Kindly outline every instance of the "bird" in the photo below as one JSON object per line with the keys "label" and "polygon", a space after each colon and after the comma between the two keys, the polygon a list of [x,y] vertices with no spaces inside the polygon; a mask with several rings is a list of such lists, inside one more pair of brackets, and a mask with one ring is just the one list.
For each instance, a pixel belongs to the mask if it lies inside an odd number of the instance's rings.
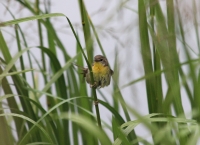
{"label": "bird", "polygon": [[97,55],[94,57],[94,61],[92,65],[92,70],[91,70],[93,74],[94,82],[94,84],[93,85],[91,81],[90,70],[87,68],[83,68],[82,70],[83,72],[82,71],[83,76],[88,84],[90,84],[90,87],[93,88],[97,88],[99,89],[109,85],[111,80],[111,76],[115,73],[114,72],[109,66],[109,64],[107,58],[101,55]]}

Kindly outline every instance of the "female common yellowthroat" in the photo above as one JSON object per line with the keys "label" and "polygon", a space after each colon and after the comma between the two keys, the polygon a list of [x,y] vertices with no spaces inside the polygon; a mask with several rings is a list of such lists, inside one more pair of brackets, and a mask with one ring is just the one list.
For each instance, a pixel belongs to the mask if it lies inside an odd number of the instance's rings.
{"label": "female common yellowthroat", "polygon": [[102,88],[109,85],[110,83],[111,77],[113,74],[114,73],[112,69],[110,69],[108,62],[108,61],[105,56],[100,55],[96,55],[94,58],[94,61],[92,65],[92,71],[94,79],[94,84],[91,84],[90,72],[88,68],[84,68],[83,71],[83,75],[85,78],[87,83],[90,84],[90,87],[101,88]]}

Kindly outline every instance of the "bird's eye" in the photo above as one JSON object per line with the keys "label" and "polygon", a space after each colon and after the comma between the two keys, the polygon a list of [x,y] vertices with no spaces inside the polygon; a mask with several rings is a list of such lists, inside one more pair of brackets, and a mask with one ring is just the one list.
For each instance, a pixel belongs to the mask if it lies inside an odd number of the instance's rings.
{"label": "bird's eye", "polygon": [[103,61],[103,59],[100,59],[100,61]]}

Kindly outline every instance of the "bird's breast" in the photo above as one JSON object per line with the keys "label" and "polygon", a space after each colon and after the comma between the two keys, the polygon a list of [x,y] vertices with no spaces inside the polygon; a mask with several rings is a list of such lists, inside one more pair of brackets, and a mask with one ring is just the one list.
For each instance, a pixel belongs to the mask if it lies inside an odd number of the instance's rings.
{"label": "bird's breast", "polygon": [[94,74],[102,74],[103,75],[108,73],[109,71],[109,67],[108,66],[104,66],[103,64],[99,62],[95,62],[92,67],[92,70]]}

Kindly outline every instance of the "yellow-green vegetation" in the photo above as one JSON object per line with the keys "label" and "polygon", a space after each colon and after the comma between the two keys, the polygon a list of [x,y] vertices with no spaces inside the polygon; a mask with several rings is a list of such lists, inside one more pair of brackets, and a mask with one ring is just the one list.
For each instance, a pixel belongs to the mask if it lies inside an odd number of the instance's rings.
{"label": "yellow-green vegetation", "polygon": [[[1,89],[0,104],[0,144],[5,145],[23,145],[27,144],[32,145],[42,144],[61,145],[134,145],[144,144],[145,145],[197,145],[200,134],[200,86],[199,57],[200,48],[199,27],[199,11],[195,0],[190,1],[192,8],[186,11],[192,15],[192,21],[189,27],[194,30],[192,38],[187,37],[188,28],[184,25],[187,20],[183,18],[180,0],[168,0],[164,1],[152,0],[142,0],[134,1],[137,5],[137,9],[133,10],[131,0],[118,1],[117,11],[129,10],[129,15],[137,15],[137,19],[123,33],[119,33],[119,39],[112,35],[120,44],[120,40],[127,32],[128,40],[135,39],[129,37],[132,30],[136,30],[135,36],[137,35],[141,59],[137,60],[142,64],[143,76],[135,79],[128,79],[128,83],[120,84],[120,80],[127,80],[127,74],[135,74],[137,68],[131,67],[131,61],[135,61],[130,51],[128,58],[119,58],[117,54],[119,54],[123,48],[123,44],[117,45],[112,57],[108,54],[107,47],[102,44],[101,36],[88,12],[86,3],[82,0],[77,0],[79,9],[76,13],[80,13],[80,24],[81,28],[74,24],[66,14],[60,13],[51,13],[51,8],[57,1],[44,0],[44,1],[35,0],[31,1],[27,0],[16,0],[15,2],[21,8],[29,12],[32,16],[16,18],[9,1],[1,4],[13,19],[8,22],[1,17],[0,28],[0,85]],[[74,65],[83,66],[87,65],[90,72],[91,85],[94,83],[94,79],[91,64],[95,55],[95,49],[108,59],[109,63],[114,72],[112,76],[110,86],[105,93],[103,89],[90,88]],[[135,92],[124,93],[123,90],[128,89],[132,90],[132,86],[140,82],[146,83],[140,89],[147,94],[144,96],[139,94],[138,97],[147,99],[147,104],[145,101],[141,102],[140,108],[136,109],[131,101],[138,100],[134,98]],[[72,36],[75,43],[73,47],[62,44],[69,40],[61,38],[52,19],[62,18],[62,29],[66,29]],[[26,28],[22,27],[22,23],[34,23],[33,29],[35,29],[34,38],[37,38],[39,43],[34,45],[30,44],[26,32]],[[7,40],[7,35],[12,36],[16,43],[15,50],[11,49],[10,41]],[[136,128],[139,124],[145,126],[144,135],[138,135]],[[106,18],[111,22],[117,13],[111,11]],[[111,114],[109,123],[102,116],[106,111]],[[147,115],[139,113],[146,104],[148,106],[146,110]],[[188,39],[194,39],[194,46],[190,46]],[[75,55],[71,55],[71,50],[75,51]],[[191,108],[190,112],[186,111],[188,106]],[[102,29],[107,28],[106,22]],[[182,100],[184,97],[187,102],[187,104]],[[115,62],[110,64],[111,58]],[[184,55],[182,59],[178,54]],[[11,33],[5,30],[9,28]],[[129,50],[134,49],[130,45]],[[126,65],[130,65],[126,71]],[[122,75],[122,71],[128,73]],[[100,17],[105,17],[99,13]],[[106,109],[99,108],[100,106]],[[68,1],[64,4],[67,5]]]}

